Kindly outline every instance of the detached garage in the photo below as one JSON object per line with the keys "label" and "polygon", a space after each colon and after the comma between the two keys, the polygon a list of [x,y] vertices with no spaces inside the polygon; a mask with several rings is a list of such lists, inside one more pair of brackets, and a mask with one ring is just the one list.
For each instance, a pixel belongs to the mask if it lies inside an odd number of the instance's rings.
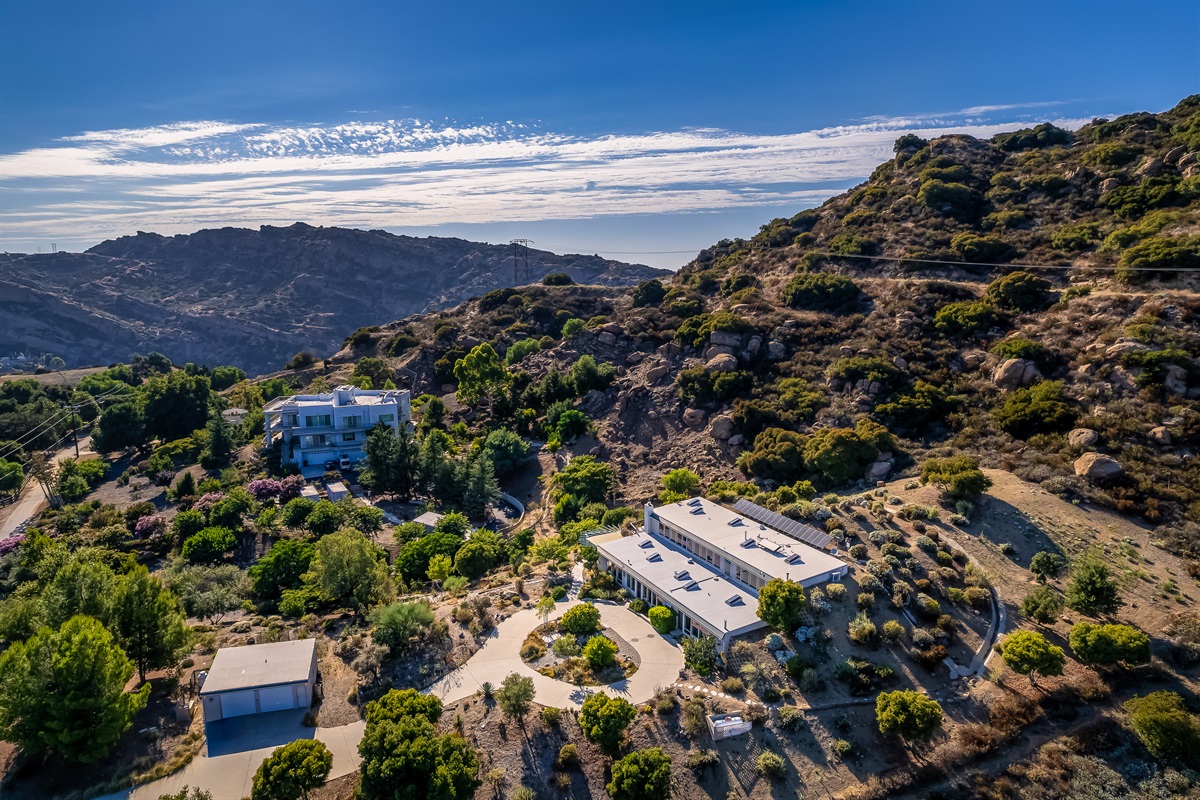
{"label": "detached garage", "polygon": [[200,690],[206,723],[233,717],[310,707],[317,675],[316,639],[298,640],[220,649],[217,653]]}

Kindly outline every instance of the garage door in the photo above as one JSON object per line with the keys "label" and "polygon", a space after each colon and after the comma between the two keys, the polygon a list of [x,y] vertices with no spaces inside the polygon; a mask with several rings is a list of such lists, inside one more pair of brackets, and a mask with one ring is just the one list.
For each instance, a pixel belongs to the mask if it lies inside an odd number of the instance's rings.
{"label": "garage door", "polygon": [[241,691],[225,693],[220,695],[222,716],[224,718],[253,714],[257,711],[254,690]]}
{"label": "garage door", "polygon": [[293,685],[282,686],[259,689],[259,708],[262,713],[291,709],[295,707]]}

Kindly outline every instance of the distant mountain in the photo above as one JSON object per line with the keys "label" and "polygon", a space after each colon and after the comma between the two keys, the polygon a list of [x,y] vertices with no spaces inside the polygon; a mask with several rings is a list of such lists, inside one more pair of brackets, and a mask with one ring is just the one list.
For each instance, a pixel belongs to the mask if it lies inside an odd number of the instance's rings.
{"label": "distant mountain", "polygon": [[[81,254],[0,255],[0,351],[54,352],[73,366],[126,359],[134,352],[160,351],[178,362],[237,364],[252,374],[279,368],[295,352],[307,349],[323,355],[336,351],[347,334],[357,328],[455,305],[465,300],[514,283],[512,248],[451,238],[398,236],[386,232],[317,227],[299,223],[289,227],[225,228],[169,237],[144,232],[105,242]],[[538,281],[548,273],[566,272],[579,283],[621,287],[669,272],[588,255],[565,255],[529,250],[529,281]]]}

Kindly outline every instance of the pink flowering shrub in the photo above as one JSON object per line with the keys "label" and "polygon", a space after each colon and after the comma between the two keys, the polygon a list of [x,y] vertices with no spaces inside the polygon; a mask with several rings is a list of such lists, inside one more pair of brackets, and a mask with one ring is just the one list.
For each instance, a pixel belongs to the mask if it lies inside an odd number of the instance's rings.
{"label": "pink flowering shrub", "polygon": [[211,492],[204,495],[197,500],[193,506],[195,509],[207,514],[215,504],[224,498],[224,492]]}
{"label": "pink flowering shrub", "polygon": [[159,537],[165,532],[167,525],[165,518],[161,515],[154,514],[138,518],[135,528],[134,534],[135,538],[146,540]]}
{"label": "pink flowering shrub", "polygon": [[301,491],[305,485],[305,481],[303,477],[299,475],[291,475],[280,481],[281,489],[279,499],[281,504],[298,497],[301,495]]}
{"label": "pink flowering shrub", "polygon": [[278,498],[281,494],[283,490],[282,482],[267,478],[255,480],[249,483],[247,487],[248,492],[260,503],[270,499]]}

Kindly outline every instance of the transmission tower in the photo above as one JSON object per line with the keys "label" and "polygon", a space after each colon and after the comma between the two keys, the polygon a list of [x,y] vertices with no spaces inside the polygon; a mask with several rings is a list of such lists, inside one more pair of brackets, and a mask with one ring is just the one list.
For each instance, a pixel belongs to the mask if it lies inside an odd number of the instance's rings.
{"label": "transmission tower", "polygon": [[514,286],[519,286],[529,282],[530,277],[529,260],[529,245],[533,243],[531,239],[520,238],[511,240],[513,248],[514,270]]}

